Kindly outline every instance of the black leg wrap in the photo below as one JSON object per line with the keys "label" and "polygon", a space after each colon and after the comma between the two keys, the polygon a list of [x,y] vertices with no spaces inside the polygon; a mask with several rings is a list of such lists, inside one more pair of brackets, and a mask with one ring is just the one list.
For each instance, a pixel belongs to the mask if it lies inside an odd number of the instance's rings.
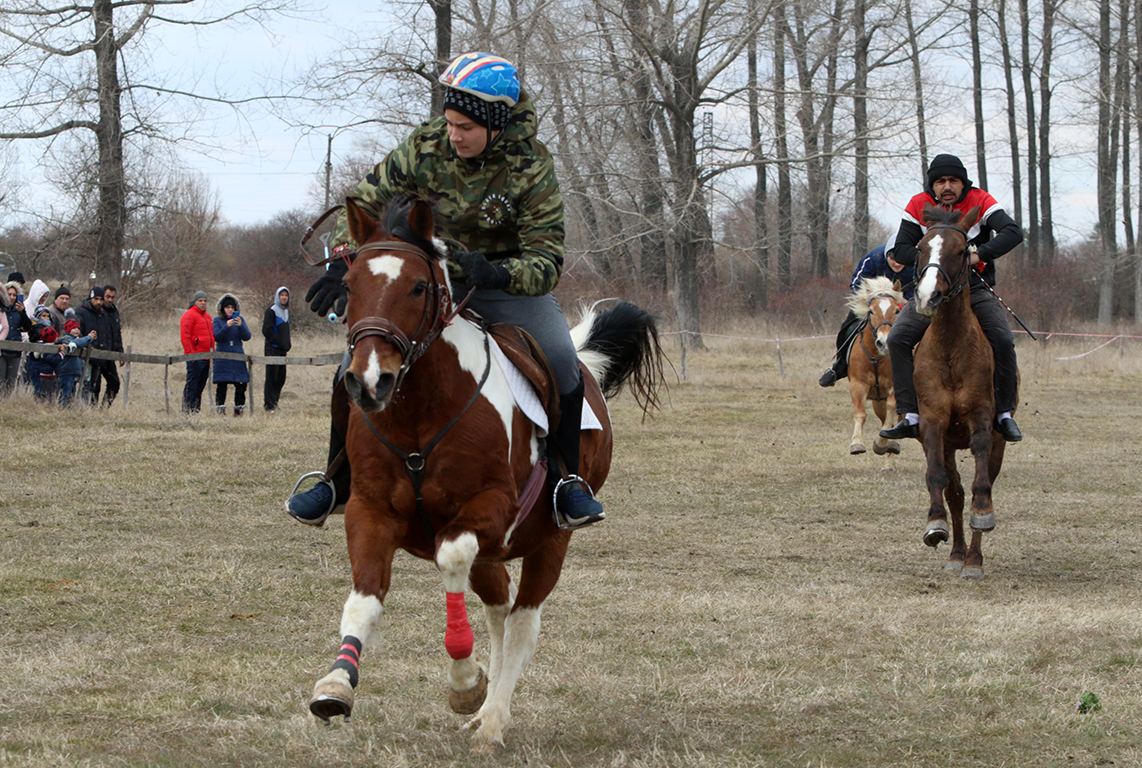
{"label": "black leg wrap", "polygon": [[332,666],[331,670],[344,669],[348,674],[351,687],[356,688],[359,677],[359,662],[362,643],[358,638],[351,636],[345,636],[342,640],[342,644],[336,660]]}

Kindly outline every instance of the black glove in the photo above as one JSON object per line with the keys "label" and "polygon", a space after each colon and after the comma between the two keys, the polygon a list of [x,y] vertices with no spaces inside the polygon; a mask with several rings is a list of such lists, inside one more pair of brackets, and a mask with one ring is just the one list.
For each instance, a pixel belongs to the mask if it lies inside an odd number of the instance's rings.
{"label": "black glove", "polygon": [[306,293],[305,300],[309,302],[310,309],[319,315],[326,316],[336,304],[335,312],[339,316],[344,315],[348,297],[348,288],[342,281],[348,270],[348,266],[343,259],[338,259],[330,263],[324,275],[312,284]]}
{"label": "black glove", "polygon": [[480,251],[460,251],[455,254],[462,268],[465,282],[473,289],[484,288],[503,289],[511,283],[511,274],[503,265],[491,263]]}

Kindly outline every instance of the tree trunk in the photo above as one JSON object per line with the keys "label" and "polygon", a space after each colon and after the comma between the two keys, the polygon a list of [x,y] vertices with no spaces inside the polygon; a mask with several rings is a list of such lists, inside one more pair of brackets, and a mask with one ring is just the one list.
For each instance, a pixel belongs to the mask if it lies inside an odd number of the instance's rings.
{"label": "tree trunk", "polygon": [[[1019,150],[1019,136],[1013,72],[1015,65],[1012,60],[1006,25],[1006,0],[999,0],[997,18],[1007,96],[1007,112],[1012,174],[1013,206],[1014,219],[1018,222],[1023,221],[1022,206],[1021,160]],[[1023,252],[1020,248],[1019,262],[1023,262]]]}
{"label": "tree trunk", "polygon": [[1055,0],[1043,0],[1043,31],[1041,43],[1041,65],[1039,81],[1041,106],[1039,118],[1039,151],[1040,183],[1039,194],[1041,213],[1040,245],[1041,265],[1053,265],[1056,247],[1053,229],[1051,187],[1050,113],[1052,97],[1050,77],[1051,58],[1053,53],[1053,30],[1057,5]]}
{"label": "tree trunk", "polygon": [[777,0],[774,6],[774,129],[776,135],[778,164],[778,203],[777,207],[778,245],[777,283],[780,291],[788,289],[791,284],[792,222],[792,193],[788,156],[788,128],[785,103],[786,93],[785,68],[785,31],[787,24],[783,0]]}
{"label": "tree trunk", "polygon": [[1038,267],[1040,262],[1039,235],[1038,186],[1038,167],[1036,133],[1036,116],[1034,102],[1033,76],[1030,45],[1030,17],[1028,7],[1028,0],[1019,0],[1019,8],[1022,56],[1021,68],[1028,140],[1028,157],[1027,161],[1028,183],[1028,214],[1025,226],[1025,252],[1028,265],[1033,268]]}
{"label": "tree trunk", "polygon": [[983,112],[982,89],[982,65],[980,49],[979,10],[978,0],[970,0],[969,7],[969,23],[971,46],[973,81],[973,105],[975,121],[976,155],[978,185],[984,189],[988,188],[986,161],[985,118]]}
{"label": "tree trunk", "polygon": [[1115,189],[1117,158],[1113,155],[1112,126],[1113,117],[1112,102],[1111,60],[1113,53],[1111,42],[1111,17],[1110,0],[1099,0],[1098,73],[1099,93],[1097,125],[1097,202],[1101,252],[1101,274],[1099,294],[1098,321],[1101,325],[1110,323],[1112,314],[1114,265],[1116,253]]}
{"label": "tree trunk", "polygon": [[928,153],[926,137],[926,124],[924,108],[922,70],[918,43],[912,16],[912,0],[905,0],[904,5],[907,31],[910,49],[909,56],[911,60],[917,119],[918,136],[920,147],[920,179],[925,179],[928,165]]}
{"label": "tree trunk", "polygon": [[121,85],[118,74],[118,62],[112,0],[95,0],[92,8],[95,30],[94,50],[96,61],[97,91],[99,103],[99,120],[95,131],[97,144],[99,181],[98,232],[96,241],[95,270],[99,284],[118,284],[121,280],[122,253],[124,244],[127,197],[127,187],[124,165],[121,114]]}
{"label": "tree trunk", "polygon": [[865,0],[854,0],[855,68],[854,97],[854,150],[855,154],[854,201],[855,207],[854,216],[853,255],[854,263],[869,251],[869,234],[870,220],[869,205],[868,160],[869,146],[867,108],[868,70],[868,51],[871,38],[865,34]]}
{"label": "tree trunk", "polygon": [[[444,71],[451,59],[452,35],[452,0],[428,0],[434,14],[435,22],[435,73],[437,77]],[[444,90],[443,86],[437,85],[432,88],[431,105],[431,115],[442,115]]]}
{"label": "tree trunk", "polygon": [[[758,87],[758,41],[759,35],[755,34],[750,43],[747,56],[748,84],[748,104],[750,123],[750,140],[755,163],[755,185],[753,198],[754,234],[753,260],[757,271],[757,276],[748,300],[750,308],[763,309],[768,301],[769,263],[767,216],[767,168],[761,145],[760,109]],[[752,7],[756,14],[756,2]]]}

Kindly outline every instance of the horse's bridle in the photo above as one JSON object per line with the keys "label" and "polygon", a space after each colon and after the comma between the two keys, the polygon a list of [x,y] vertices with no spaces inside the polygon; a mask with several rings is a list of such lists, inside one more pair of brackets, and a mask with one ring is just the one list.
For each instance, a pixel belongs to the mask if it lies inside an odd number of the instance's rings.
{"label": "horse's bridle", "polygon": [[466,303],[466,299],[458,306],[453,306],[451,295],[446,285],[437,278],[433,258],[422,249],[412,244],[396,240],[387,240],[367,243],[357,249],[357,258],[369,251],[398,251],[419,256],[428,270],[429,277],[424,308],[419,325],[411,337],[406,334],[389,319],[373,316],[365,317],[353,324],[348,333],[348,341],[350,354],[361,340],[370,337],[377,337],[395,347],[400,354],[402,363],[394,385],[394,391],[398,390],[411,365],[424,354],[429,346],[453,320]]}
{"label": "horse's bridle", "polygon": [[928,232],[934,229],[950,229],[961,233],[965,239],[965,247],[962,253],[964,257],[962,270],[953,280],[945,269],[939,264],[930,261],[921,268],[916,277],[916,281],[918,285],[927,269],[934,268],[947,281],[949,288],[945,295],[945,299],[951,299],[958,295],[969,282],[968,272],[970,264],[970,257],[967,246],[968,232],[958,225],[939,223],[928,226]]}

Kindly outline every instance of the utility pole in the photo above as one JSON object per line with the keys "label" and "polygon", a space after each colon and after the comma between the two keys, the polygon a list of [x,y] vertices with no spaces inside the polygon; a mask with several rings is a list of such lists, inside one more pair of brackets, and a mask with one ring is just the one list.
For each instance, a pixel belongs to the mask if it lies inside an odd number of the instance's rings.
{"label": "utility pole", "polygon": [[324,210],[330,209],[331,181],[331,173],[332,169],[331,156],[331,151],[333,135],[328,133],[327,153],[325,167],[325,193]]}

